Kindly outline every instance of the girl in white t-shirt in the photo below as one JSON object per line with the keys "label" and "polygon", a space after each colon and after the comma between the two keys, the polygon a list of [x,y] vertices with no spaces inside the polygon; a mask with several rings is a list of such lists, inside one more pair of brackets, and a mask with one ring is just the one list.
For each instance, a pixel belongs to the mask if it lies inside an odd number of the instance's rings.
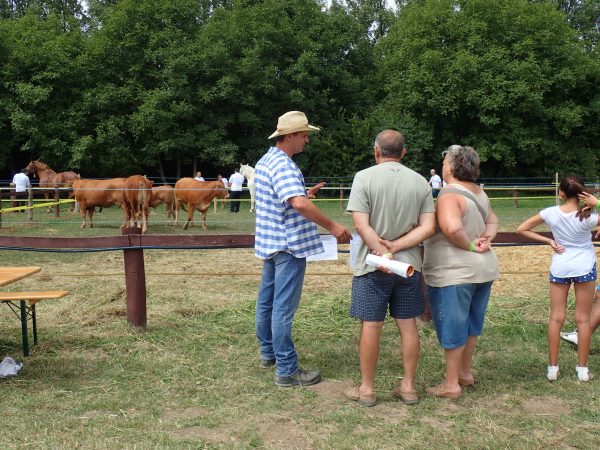
{"label": "girl in white t-shirt", "polygon": [[[557,380],[559,373],[558,360],[560,333],[566,315],[568,291],[572,282],[574,285],[576,302],[575,309],[575,317],[578,333],[578,365],[575,367],[579,381],[589,381],[592,377],[587,365],[591,337],[590,317],[597,275],[595,253],[591,238],[591,232],[599,223],[599,214],[588,210],[584,212],[580,209],[578,197],[585,189],[582,178],[572,174],[562,179],[559,186],[559,195],[565,201],[562,205],[548,208],[524,221],[517,229],[517,233],[534,240],[549,244],[554,251],[550,268],[550,295],[551,307],[548,331],[549,362],[547,376],[548,381]],[[554,239],[543,236],[531,230],[544,222],[550,227]]]}

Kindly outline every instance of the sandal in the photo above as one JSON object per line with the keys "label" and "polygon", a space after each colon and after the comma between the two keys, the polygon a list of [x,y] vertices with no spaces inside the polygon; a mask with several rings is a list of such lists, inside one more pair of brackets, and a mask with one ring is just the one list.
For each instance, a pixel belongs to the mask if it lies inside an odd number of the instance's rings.
{"label": "sandal", "polygon": [[403,391],[400,385],[393,390],[393,396],[400,399],[404,404],[409,405],[413,405],[418,403],[418,396],[416,390],[408,391]]}
{"label": "sandal", "polygon": [[375,394],[367,395],[360,393],[360,385],[359,385],[345,391],[345,396],[349,399],[355,401],[360,405],[365,407],[369,407],[376,406],[377,402]]}
{"label": "sandal", "polygon": [[469,378],[463,378],[459,377],[459,385],[463,387],[473,387],[475,386],[475,382],[473,377]]}
{"label": "sandal", "polygon": [[439,384],[439,385],[432,387],[427,388],[426,391],[430,394],[436,396],[434,397],[442,398],[459,399],[462,395],[462,389],[457,392],[448,391],[443,384]]}

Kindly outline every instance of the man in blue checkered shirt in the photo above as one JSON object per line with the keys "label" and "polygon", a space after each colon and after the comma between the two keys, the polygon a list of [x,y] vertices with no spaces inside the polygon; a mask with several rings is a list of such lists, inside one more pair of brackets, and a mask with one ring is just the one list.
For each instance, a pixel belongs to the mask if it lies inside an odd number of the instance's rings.
{"label": "man in blue checkered shirt", "polygon": [[[307,371],[299,367],[292,337],[293,318],[300,301],[307,257],[324,251],[317,229],[317,224],[328,230],[341,243],[349,243],[351,233],[344,227],[328,218],[308,199],[302,174],[292,159],[293,155],[301,153],[309,141],[308,132],[320,130],[310,125],[304,113],[297,111],[291,111],[279,117],[277,129],[268,139],[277,138],[276,144],[260,159],[255,168],[256,214],[255,255],[264,261],[261,284],[256,305],[256,333],[259,341],[262,367],[276,366],[275,384],[282,387],[317,384],[321,379],[319,371]],[[308,193],[314,194],[315,188]]]}

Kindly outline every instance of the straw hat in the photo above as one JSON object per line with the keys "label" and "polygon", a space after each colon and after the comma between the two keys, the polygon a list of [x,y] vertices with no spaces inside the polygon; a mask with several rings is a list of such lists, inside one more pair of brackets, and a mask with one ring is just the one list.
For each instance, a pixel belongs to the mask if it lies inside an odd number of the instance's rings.
{"label": "straw hat", "polygon": [[290,111],[279,117],[277,125],[277,129],[274,133],[270,135],[268,139],[271,139],[278,136],[303,131],[319,131],[319,128],[313,126],[308,124],[308,120],[305,114],[299,111]]}

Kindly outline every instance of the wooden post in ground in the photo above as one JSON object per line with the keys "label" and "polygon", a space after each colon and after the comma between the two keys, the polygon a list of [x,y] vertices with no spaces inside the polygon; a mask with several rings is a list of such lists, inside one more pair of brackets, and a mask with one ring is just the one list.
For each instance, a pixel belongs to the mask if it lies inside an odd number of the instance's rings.
{"label": "wooden post in ground", "polygon": [[518,208],[518,193],[516,189],[514,190],[513,191],[513,206],[514,208]]}
{"label": "wooden post in ground", "polygon": [[343,203],[344,197],[344,192],[342,188],[340,188],[339,193],[340,205],[340,209],[344,209]]}
{"label": "wooden post in ground", "polygon": [[55,209],[55,217],[60,217],[60,191],[59,187],[55,187],[54,192],[54,201],[56,202]]}
{"label": "wooden post in ground", "polygon": [[[9,193],[10,199],[10,203],[13,208],[16,206],[16,186],[14,183],[10,183],[10,195]],[[16,212],[18,211],[14,211],[12,212]]]}
{"label": "wooden post in ground", "polygon": [[560,204],[559,195],[559,187],[558,172],[556,172],[555,175],[555,202],[557,206]]}
{"label": "wooden post in ground", "polygon": [[2,188],[0,188],[0,229],[2,226]]}
{"label": "wooden post in ground", "polygon": [[68,198],[72,198],[74,200],[73,207],[73,212],[75,213],[79,213],[80,211],[79,207],[79,203],[76,201],[74,193],[72,186],[71,185],[69,192]]}
{"label": "wooden post in ground", "polygon": [[[130,326],[140,328],[145,328],[147,323],[146,306],[146,294],[145,271],[143,250],[138,248],[124,249],[124,260],[126,291],[127,321]],[[141,236],[141,228],[136,227],[134,228],[122,228],[122,235],[131,235],[130,242],[140,242],[140,239],[135,240],[135,235]]]}
{"label": "wooden post in ground", "polygon": [[28,215],[28,221],[31,222],[33,221],[33,207],[32,209],[33,203],[33,192],[32,187],[30,184],[27,188],[28,196],[28,205],[29,207],[27,211]]}

